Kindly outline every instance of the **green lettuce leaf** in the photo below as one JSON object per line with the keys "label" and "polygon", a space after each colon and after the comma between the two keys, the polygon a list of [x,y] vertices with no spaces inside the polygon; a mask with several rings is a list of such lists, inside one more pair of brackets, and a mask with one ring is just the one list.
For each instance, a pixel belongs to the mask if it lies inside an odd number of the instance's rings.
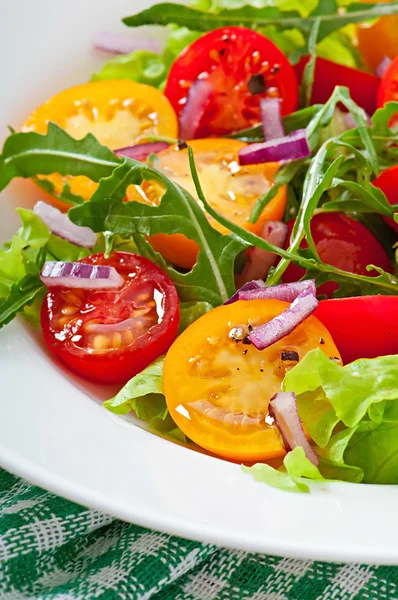
{"label": "green lettuce leaf", "polygon": [[213,307],[209,303],[205,302],[185,302],[180,304],[180,318],[179,333],[181,333],[190,325],[200,317],[204,314],[210,311]]}
{"label": "green lettuce leaf", "polygon": [[[329,402],[337,417],[348,427],[355,427],[367,414],[371,405],[385,401],[398,399],[398,355],[384,356],[373,359],[360,359],[343,367],[331,360],[321,351],[317,349],[310,352],[290,371],[286,374],[283,385],[285,391],[294,391],[298,397],[305,392],[316,392],[317,397],[323,396],[322,406],[326,410],[324,402]],[[318,439],[312,438],[320,445],[318,435]]]}
{"label": "green lettuce leaf", "polygon": [[324,481],[324,478],[317,467],[310,462],[306,457],[302,447],[296,447],[293,451],[289,452],[285,457],[283,462],[284,470],[277,470],[266,464],[258,463],[250,467],[242,466],[243,471],[253,476],[255,480],[282,490],[294,492],[309,493],[310,489],[308,483],[309,480],[318,481]]}

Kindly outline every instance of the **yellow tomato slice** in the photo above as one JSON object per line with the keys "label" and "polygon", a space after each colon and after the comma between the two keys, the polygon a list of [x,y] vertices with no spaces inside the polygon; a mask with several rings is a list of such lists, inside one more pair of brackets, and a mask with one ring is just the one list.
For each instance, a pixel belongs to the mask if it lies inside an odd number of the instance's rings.
{"label": "yellow tomato slice", "polygon": [[[286,206],[286,189],[282,188],[266,207],[255,225],[249,223],[249,217],[253,207],[258,198],[269,190],[274,182],[274,175],[280,163],[271,163],[260,165],[240,166],[238,160],[238,151],[247,145],[243,142],[226,138],[211,138],[207,139],[199,139],[188,142],[193,151],[200,181],[206,198],[215,209],[233,222],[258,234],[266,220],[281,220]],[[173,263],[185,268],[191,268],[196,261],[198,250],[196,243],[181,234],[169,236],[159,234],[151,238],[151,242],[155,249],[162,253],[164,257]],[[175,181],[196,198],[196,193],[189,166],[188,153],[186,148],[179,150],[177,146],[172,146],[158,154],[157,168],[161,169],[169,178]],[[134,199],[158,205],[164,189],[156,182],[144,182],[138,194],[132,185],[128,191],[128,199]],[[222,233],[227,233],[227,229],[210,217],[211,225]]]}
{"label": "yellow tomato slice", "polygon": [[301,360],[310,349],[319,348],[328,356],[341,358],[328,330],[316,317],[310,316],[291,333],[265,350],[259,351],[253,346],[233,341],[229,334],[232,328],[240,325],[257,327],[278,315],[288,307],[288,303],[275,300],[252,300],[239,302],[217,308],[201,317],[179,336],[167,353],[164,366],[164,389],[167,403],[171,416],[186,435],[200,446],[222,457],[242,461],[254,461],[276,458],[285,454],[285,449],[278,430],[268,414],[269,399],[279,390],[287,368],[293,365],[282,360],[282,350],[294,350]]}
{"label": "yellow tomato slice", "polygon": [[[392,15],[390,16],[382,17],[374,21],[366,21],[357,25],[356,28],[358,48],[367,66],[374,72],[385,56],[394,59],[398,54],[398,15]],[[389,2],[390,0],[359,0],[363,3],[371,3],[375,1],[377,3],[385,1]]]}
{"label": "yellow tomato slice", "polygon": [[[23,126],[22,131],[34,131],[45,134],[47,130],[48,122],[52,121],[67,131],[73,138],[80,139],[89,133],[93,134],[100,142],[113,150],[144,142],[148,135],[158,135],[174,137],[178,136],[178,125],[176,115],[167,98],[157,88],[127,80],[108,80],[92,82],[70,88],[61,92],[46,102],[33,112]],[[64,177],[58,174],[44,177],[53,184],[55,194],[60,194],[67,182],[70,187],[70,191],[88,200],[99,185],[86,177]]]}

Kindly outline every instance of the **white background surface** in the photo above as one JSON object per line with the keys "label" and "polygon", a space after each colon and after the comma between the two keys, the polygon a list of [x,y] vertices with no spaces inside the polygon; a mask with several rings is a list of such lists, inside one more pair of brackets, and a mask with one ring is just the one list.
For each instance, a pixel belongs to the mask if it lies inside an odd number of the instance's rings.
{"label": "white background surface", "polygon": [[[398,487],[339,484],[319,485],[311,495],[291,494],[265,487],[241,472],[240,467],[172,444],[110,414],[95,399],[109,396],[109,390],[86,384],[51,361],[35,336],[18,321],[0,331],[0,465],[30,481],[85,505],[97,508],[129,521],[179,535],[232,547],[296,557],[398,564]],[[104,58],[91,49],[92,34],[100,30],[123,31],[119,19],[149,4],[141,0],[118,0],[112,3],[93,0],[2,0],[0,7],[0,54],[1,58],[0,139],[7,135],[6,124],[18,128],[29,112],[53,94],[68,86],[86,81]],[[15,182],[0,194],[0,240],[6,239],[16,228],[18,220],[13,210],[14,205],[31,206],[40,195],[29,182]]]}

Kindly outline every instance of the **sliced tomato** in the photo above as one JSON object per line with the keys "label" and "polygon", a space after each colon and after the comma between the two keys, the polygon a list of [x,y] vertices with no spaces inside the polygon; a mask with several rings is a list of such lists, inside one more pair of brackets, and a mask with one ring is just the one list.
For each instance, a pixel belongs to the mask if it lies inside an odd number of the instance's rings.
{"label": "sliced tomato", "polygon": [[[386,103],[390,101],[398,101],[398,55],[392,62],[382,77],[378,92],[377,103],[378,107],[382,107]],[[392,126],[398,122],[398,114],[396,113],[392,118],[389,125]]]}
{"label": "sliced tomato", "polygon": [[254,300],[237,302],[219,307],[201,317],[179,336],[167,353],[164,366],[164,388],[168,407],[172,417],[185,434],[200,446],[216,454],[233,460],[248,461],[271,459],[285,454],[285,449],[277,428],[268,416],[269,399],[279,390],[287,368],[291,368],[292,364],[282,360],[282,350],[293,350],[302,359],[307,352],[318,347],[329,356],[340,358],[338,351],[326,327],[315,317],[310,316],[291,333],[265,350],[259,351],[253,346],[233,341],[229,334],[234,326],[259,326],[283,312],[289,303],[273,300]]}
{"label": "sliced tomato", "polygon": [[[395,166],[390,167],[384,171],[373,181],[373,185],[377,187],[383,191],[391,205],[398,204],[398,165],[393,165]],[[392,219],[386,217],[385,220],[396,232],[398,235],[398,224]]]}
{"label": "sliced tomato", "polygon": [[[178,127],[176,116],[167,98],[156,88],[129,80],[108,80],[87,83],[64,90],[43,104],[32,113],[23,126],[22,131],[33,131],[46,134],[49,121],[56,123],[76,139],[81,139],[90,132],[103,144],[114,150],[146,141],[148,135],[154,134],[173,137],[177,137]],[[69,177],[55,174],[44,178],[53,184],[55,194],[61,193],[65,184],[69,184],[72,193],[89,199],[99,185],[85,176]]]}
{"label": "sliced tomato", "polygon": [[[321,213],[314,216],[311,221],[311,232],[319,255],[322,261],[345,271],[370,276],[378,276],[377,271],[366,271],[367,265],[373,264],[391,273],[392,266],[384,249],[375,237],[360,223],[341,213]],[[282,278],[284,282],[296,281],[302,278],[306,271],[291,263]],[[319,287],[318,292],[331,297],[334,291],[338,289],[338,284],[334,282],[327,282]],[[292,220],[289,224],[289,238],[294,224]],[[301,244],[301,248],[309,248],[305,240]]]}
{"label": "sliced tomato", "polygon": [[[314,83],[311,100],[311,104],[325,103],[330,97],[337,85],[345,86],[349,88],[351,96],[355,102],[365,110],[370,115],[374,114],[377,104],[377,95],[380,82],[380,79],[374,75],[321,58],[317,58],[315,68]],[[301,82],[305,67],[310,57],[303,57],[295,67],[297,78]]]}
{"label": "sliced tomato", "polygon": [[352,298],[332,299],[321,301],[315,313],[316,317],[326,326],[338,347],[345,364],[360,358],[373,358],[384,355],[398,354],[398,321],[396,317],[398,309],[398,296],[362,296]]}
{"label": "sliced tomato", "polygon": [[115,252],[108,259],[102,254],[95,254],[80,261],[93,265],[109,265],[115,267],[126,282],[119,290],[90,290],[63,288],[55,288],[47,293],[42,305],[41,322],[44,339],[49,349],[75,371],[92,380],[108,383],[124,383],[141,371],[156,358],[166,352],[177,334],[179,322],[179,301],[174,285],[167,275],[153,263],[144,257],[124,252]]}
{"label": "sliced tomato", "polygon": [[392,16],[383,17],[375,21],[362,23],[356,27],[356,31],[358,43],[358,49],[368,67],[374,72],[385,57],[394,58],[398,55],[398,15],[390,15]]}
{"label": "sliced tomato", "polygon": [[[241,27],[225,27],[213,31],[201,37],[185,49],[172,65],[166,85],[165,93],[179,117],[185,105],[190,88],[197,79],[206,80],[211,86],[213,91],[196,133],[195,137],[223,136],[228,133],[242,129],[260,121],[259,98],[268,96],[281,98],[281,114],[288,114],[296,109],[298,100],[298,88],[294,71],[286,57],[270,40],[252,30]],[[249,89],[254,80],[260,93],[252,93]]]}
{"label": "sliced tomato", "polygon": [[[259,196],[263,195],[273,184],[273,177],[280,163],[270,163],[263,165],[239,166],[238,153],[245,143],[227,138],[197,139],[189,142],[194,154],[196,165],[205,196],[214,208],[232,221],[256,233],[260,232],[265,221],[272,220],[280,220],[283,216],[286,204],[286,190],[284,186],[265,208],[256,224],[250,224],[249,217],[252,209]],[[151,238],[152,246],[171,262],[185,268],[191,268],[196,261],[198,250],[197,244],[181,234],[168,235],[158,234]],[[157,166],[170,178],[178,183],[196,198],[196,193],[189,166],[188,152],[186,148],[180,149],[177,145],[159,153]],[[138,194],[136,189],[134,196],[133,186],[129,187],[128,199],[135,199],[158,205],[164,190],[157,182],[144,182]],[[212,226],[223,233],[227,233],[226,229],[209,216]]]}

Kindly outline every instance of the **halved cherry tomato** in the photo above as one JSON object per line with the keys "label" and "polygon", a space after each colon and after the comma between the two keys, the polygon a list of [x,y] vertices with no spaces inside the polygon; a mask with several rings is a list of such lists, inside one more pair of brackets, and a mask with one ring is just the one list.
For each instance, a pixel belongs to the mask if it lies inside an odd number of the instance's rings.
{"label": "halved cherry tomato", "polygon": [[360,358],[374,358],[378,356],[398,354],[398,321],[396,317],[398,309],[398,296],[382,296],[378,295],[326,300],[321,301],[315,313],[316,317],[326,326],[338,347],[345,364]]}
{"label": "halved cherry tomato", "polygon": [[[167,82],[165,92],[179,117],[187,100],[188,93],[193,83],[199,78],[208,81],[214,90],[197,131],[195,137],[221,136],[247,127],[260,121],[259,97],[264,96],[280,97],[281,101],[281,111],[283,115],[288,114],[296,109],[298,100],[298,88],[294,71],[284,54],[269,40],[258,33],[242,27],[225,27],[213,31],[201,37],[185,49],[172,65]],[[260,93],[254,94],[249,91],[248,82],[253,76],[257,77],[257,83],[260,83]]]}
{"label": "halved cherry tomato", "polygon": [[[360,223],[343,214],[337,213],[321,213],[314,216],[311,221],[311,232],[319,255],[322,261],[343,270],[361,275],[374,276],[379,274],[375,271],[368,272],[365,267],[372,263],[388,272],[392,273],[392,266],[384,249],[375,237]],[[305,270],[291,263],[282,278],[284,282],[296,281],[303,277]],[[338,289],[338,283],[328,282],[319,287],[318,292],[331,297],[334,291]],[[307,249],[308,244],[304,240],[300,246]],[[293,227],[292,220],[289,224],[289,235]]]}
{"label": "halved cherry tomato", "polygon": [[[377,187],[383,191],[391,205],[398,204],[398,165],[393,165],[395,166],[390,167],[384,171],[373,181],[373,185]],[[396,232],[398,235],[398,224],[392,219],[386,217],[385,220]]]}
{"label": "halved cherry tomato", "polygon": [[[80,139],[91,132],[103,144],[114,150],[145,141],[148,135],[154,134],[175,137],[178,133],[178,126],[175,113],[166,97],[157,88],[127,80],[108,80],[92,82],[66,89],[46,102],[33,112],[23,126],[23,131],[35,131],[39,133],[46,133],[49,121],[56,123],[76,139]],[[98,184],[83,176],[70,178],[55,174],[44,178],[52,182],[56,194],[61,193],[65,183],[69,183],[71,192],[88,200],[96,189]]]}
{"label": "halved cherry tomato", "polygon": [[[213,207],[232,221],[256,233],[260,232],[265,221],[272,220],[280,220],[283,216],[286,204],[286,188],[282,188],[275,197],[265,208],[255,225],[249,223],[249,216],[256,200],[272,186],[274,174],[279,167],[279,163],[270,163],[263,165],[239,166],[238,153],[245,143],[227,138],[197,139],[189,142],[194,154],[196,165],[205,196]],[[152,237],[150,241],[156,250],[173,263],[185,268],[191,268],[196,261],[198,250],[197,244],[181,234],[167,235],[159,234]],[[196,198],[196,193],[189,166],[187,148],[179,150],[177,145],[159,153],[157,166],[170,178],[178,183]],[[128,198],[158,204],[163,193],[163,188],[155,182],[145,182],[141,188],[139,196],[134,196],[130,185]],[[227,233],[226,229],[209,217],[211,224],[222,233]]]}
{"label": "halved cherry tomato", "polygon": [[[390,101],[398,101],[398,55],[392,62],[382,77],[378,93],[377,102],[378,107],[382,107],[386,103]],[[398,119],[398,115],[396,113],[392,118],[389,125],[391,126],[397,123]]]}
{"label": "halved cherry tomato", "polygon": [[114,252],[108,260],[100,253],[80,260],[91,265],[109,265],[115,267],[125,280],[124,286],[117,290],[88,290],[65,288],[55,288],[47,293],[42,305],[41,322],[44,339],[49,349],[74,370],[90,379],[108,383],[124,383],[141,371],[156,358],[166,352],[177,335],[179,322],[179,301],[174,285],[167,275],[153,263],[144,257],[124,252]]}
{"label": "halved cherry tomato", "polygon": [[[374,75],[318,57],[316,61],[314,80],[311,101],[312,104],[321,103],[325,103],[330,97],[337,85],[345,86],[349,88],[351,96],[355,102],[365,110],[370,115],[374,114],[377,104],[377,95],[380,82],[380,79]],[[310,57],[303,57],[294,68],[299,82],[301,82],[305,67]]]}
{"label": "halved cherry tomato", "polygon": [[319,320],[311,315],[290,334],[263,351],[259,351],[253,346],[233,341],[229,334],[232,328],[238,326],[259,326],[278,315],[288,307],[288,303],[275,300],[254,300],[237,302],[219,307],[201,317],[179,336],[167,353],[164,366],[164,388],[168,407],[172,417],[185,434],[200,446],[216,454],[230,459],[246,461],[263,460],[285,455],[285,449],[277,428],[268,417],[268,407],[270,398],[281,389],[281,384],[287,368],[292,367],[282,360],[282,350],[295,350],[301,359],[312,349],[319,348],[329,356],[341,358],[329,333]]}
{"label": "halved cherry tomato", "polygon": [[375,71],[385,56],[394,59],[398,54],[398,15],[390,15],[392,16],[383,17],[373,22],[365,22],[358,25],[356,30],[358,43],[358,49],[368,67],[373,71]]}

